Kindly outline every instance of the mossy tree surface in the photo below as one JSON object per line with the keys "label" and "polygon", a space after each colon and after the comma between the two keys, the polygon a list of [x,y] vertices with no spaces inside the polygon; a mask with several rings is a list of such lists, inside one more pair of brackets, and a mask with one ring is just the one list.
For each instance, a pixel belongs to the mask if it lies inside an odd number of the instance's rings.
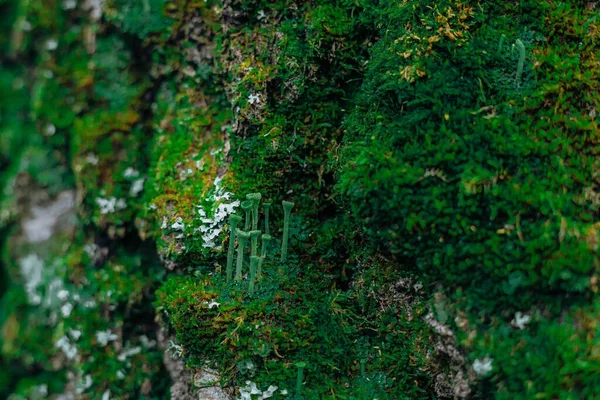
{"label": "mossy tree surface", "polygon": [[[437,0],[194,1],[136,0],[78,1],[0,0],[0,239],[5,276],[1,308],[0,366],[16,365],[9,376],[0,376],[0,394],[34,398],[46,390],[51,397],[69,391],[85,398],[168,398],[168,381],[160,342],[166,334],[190,371],[215,370],[224,391],[237,398],[288,398],[298,392],[307,399],[594,398],[600,396],[598,361],[599,206],[598,181],[598,7],[595,2],[527,0],[516,2]],[[28,220],[70,194],[75,217],[40,245],[24,240]],[[249,193],[248,223],[236,226],[251,235],[240,254],[229,222],[232,214],[246,218],[242,205]],[[231,279],[236,256],[241,262],[235,281]],[[288,219],[281,204],[295,204]],[[31,273],[45,271],[33,281]]]}

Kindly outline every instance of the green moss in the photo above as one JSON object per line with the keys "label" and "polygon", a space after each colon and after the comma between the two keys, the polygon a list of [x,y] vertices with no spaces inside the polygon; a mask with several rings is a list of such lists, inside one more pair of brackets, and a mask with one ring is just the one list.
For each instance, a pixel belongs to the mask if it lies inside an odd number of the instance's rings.
{"label": "green moss", "polygon": [[[407,320],[405,314],[395,315],[391,313],[381,320],[380,329],[364,318],[365,309],[354,308],[353,304],[362,294],[358,292],[346,293],[319,289],[324,281],[317,276],[299,279],[298,266],[290,266],[289,274],[282,276],[267,268],[263,279],[257,287],[255,297],[243,299],[244,289],[240,290],[219,278],[204,276],[197,278],[171,277],[158,293],[157,306],[168,319],[177,333],[177,338],[190,365],[201,366],[207,358],[213,361],[223,375],[221,385],[250,379],[260,387],[275,385],[292,393],[296,383],[295,361],[306,360],[308,364],[304,392],[306,396],[353,395],[358,396],[366,391],[387,398],[399,398],[401,393],[418,393],[418,398],[427,398],[421,389],[408,391],[404,385],[390,386],[388,379],[403,377],[406,382],[420,381],[425,387],[429,384],[423,373],[418,370],[427,364],[424,350],[417,347],[427,329],[422,324],[418,330]],[[371,360],[367,373],[368,377],[378,377],[376,382],[359,381],[359,353],[366,350]],[[415,347],[405,354],[416,368],[409,367],[408,363],[396,364],[399,350],[407,345]],[[391,331],[404,328],[406,335],[393,341]],[[377,307],[377,299],[364,298],[363,307]],[[424,311],[423,305],[414,303],[415,310]],[[211,301],[221,303],[218,307],[208,307]],[[283,398],[277,391],[274,398]],[[397,348],[401,340],[405,344]],[[380,333],[372,336],[367,332]]]}
{"label": "green moss", "polygon": [[[158,258],[176,272],[158,291],[156,303],[181,345],[187,365],[198,368],[210,359],[222,375],[221,384],[241,387],[249,378],[262,389],[274,384],[294,392],[298,362],[306,362],[301,392],[305,398],[443,398],[441,376],[471,376],[470,383],[480,398],[589,397],[594,395],[594,298],[598,289],[598,235],[595,155],[598,69],[595,44],[599,32],[592,7],[573,2],[520,1],[518,6],[496,2],[324,0],[302,3],[283,1],[184,2],[108,0],[98,19],[82,6],[31,0],[12,3],[0,0],[0,49],[6,54],[0,79],[0,179],[3,228],[18,220],[19,200],[13,196],[14,181],[29,179],[51,196],[67,188],[76,188],[81,226],[76,239],[51,257],[65,269],[52,270],[64,284],[103,305],[103,313],[77,307],[53,326],[47,312],[30,307],[13,265],[8,270],[14,282],[3,299],[2,367],[13,362],[23,366],[14,379],[0,379],[0,392],[32,396],[37,386],[52,381],[51,393],[61,392],[67,369],[93,378],[93,394],[109,389],[114,397],[160,397],[165,394],[160,351],[148,349],[141,335],[153,335],[151,300],[162,276]],[[282,249],[283,261],[276,262],[265,240],[258,265],[250,263],[250,282],[227,282],[233,258],[223,254],[227,219],[242,196],[259,190],[270,203],[292,198],[296,204],[290,219],[281,208],[271,209],[264,229]],[[424,317],[431,311],[454,332],[467,361],[440,355]],[[64,359],[53,344],[71,329],[86,331],[80,340],[81,361],[56,368],[53,362]],[[98,346],[96,331],[118,332],[124,348],[144,348],[125,362],[128,375],[121,381],[118,346]],[[487,355],[493,359],[493,371],[475,380],[468,370]],[[96,240],[112,250],[92,263],[82,249]],[[532,318],[523,330],[510,324],[517,311]],[[245,231],[259,229],[257,201]],[[29,367],[45,371],[26,380]],[[145,376],[152,376],[152,391],[146,394]],[[45,328],[53,335],[38,341]],[[255,279],[252,296],[244,296]]]}
{"label": "green moss", "polygon": [[121,28],[125,32],[136,35],[142,40],[152,34],[166,33],[174,21],[165,14],[165,7],[168,2],[165,0],[144,0],[140,1],[126,0],[113,0],[109,2],[107,14],[109,19]]}

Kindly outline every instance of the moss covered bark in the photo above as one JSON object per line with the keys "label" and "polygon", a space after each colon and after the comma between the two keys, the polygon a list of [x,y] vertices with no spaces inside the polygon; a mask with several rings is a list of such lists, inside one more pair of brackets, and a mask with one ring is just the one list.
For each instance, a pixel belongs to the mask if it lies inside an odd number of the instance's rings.
{"label": "moss covered bark", "polygon": [[[1,316],[0,364],[17,366],[0,375],[0,395],[33,398],[70,394],[84,398],[178,398],[214,395],[235,398],[289,398],[300,392],[305,399],[592,398],[600,397],[598,362],[598,132],[598,7],[595,2],[526,0],[515,3],[438,0],[193,1],[135,0],[78,1],[0,0],[0,235],[4,273]],[[249,294],[250,256],[243,253],[240,279],[226,280],[227,252],[237,246],[228,224],[231,215],[245,216],[241,204],[249,193],[261,193],[263,202],[275,205],[294,201],[289,220],[281,207],[270,207],[268,227],[272,244],[261,253],[260,274]],[[187,380],[173,383],[173,362],[164,362],[164,351],[186,363]],[[252,226],[258,239],[266,214],[253,210]],[[305,365],[298,391],[298,363]]]}

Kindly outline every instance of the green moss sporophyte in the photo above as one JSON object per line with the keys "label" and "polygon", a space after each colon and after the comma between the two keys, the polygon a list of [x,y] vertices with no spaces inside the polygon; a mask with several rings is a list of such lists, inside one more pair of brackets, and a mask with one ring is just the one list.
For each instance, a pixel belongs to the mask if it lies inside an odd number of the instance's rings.
{"label": "green moss sporophyte", "polygon": [[525,48],[523,42],[519,39],[517,39],[515,43],[516,46],[519,53],[519,57],[517,66],[517,70],[515,80],[516,86],[519,87],[521,83],[521,77],[522,75],[525,58]]}
{"label": "green moss sporophyte", "polygon": [[284,226],[282,242],[281,249],[281,261],[285,261],[287,257],[288,244],[289,234],[289,223],[291,211],[295,203],[283,200],[282,203],[284,210]]}
{"label": "green moss sporophyte", "polygon": [[250,276],[249,281],[248,292],[250,296],[254,295],[256,278],[258,266],[260,261],[260,257],[256,256],[251,256],[250,271]]}
{"label": "green moss sporophyte", "polygon": [[251,240],[251,255],[254,256],[258,256],[258,239],[261,234],[261,230],[253,230],[249,232]]}
{"label": "green moss sporophyte", "polygon": [[303,378],[304,376],[304,372],[303,372],[307,364],[304,362],[299,362],[295,364],[297,368],[297,377],[296,388],[296,392],[295,394],[297,398],[300,398],[301,394]]}
{"label": "green moss sporophyte", "polygon": [[251,219],[252,201],[248,200],[241,202],[241,207],[245,212],[245,217],[244,230],[247,231],[250,229],[251,223]]}
{"label": "green moss sporophyte", "polygon": [[258,267],[257,274],[257,279],[261,280],[262,272],[262,266],[266,258],[266,255],[269,243],[272,238],[271,236],[267,234],[263,234],[262,237],[262,246],[260,260]]}
{"label": "green moss sporophyte", "polygon": [[271,203],[270,202],[267,202],[263,203],[264,208],[265,222],[265,226],[264,230],[265,234],[269,235],[270,234],[269,219],[269,213],[271,205]]}
{"label": "green moss sporophyte", "polygon": [[257,230],[258,228],[258,219],[259,203],[262,197],[261,193],[251,193],[246,196],[247,200],[248,200],[252,202],[252,230]]}
{"label": "green moss sporophyte", "polygon": [[226,277],[227,281],[231,281],[233,277],[233,264],[235,244],[235,239],[237,231],[237,228],[242,221],[242,217],[234,214],[230,216],[230,233],[228,251],[227,258],[226,273]]}
{"label": "green moss sporophyte", "polygon": [[235,280],[240,282],[242,279],[242,275],[243,261],[246,244],[250,237],[250,233],[237,229],[238,245],[238,253],[236,269]]}

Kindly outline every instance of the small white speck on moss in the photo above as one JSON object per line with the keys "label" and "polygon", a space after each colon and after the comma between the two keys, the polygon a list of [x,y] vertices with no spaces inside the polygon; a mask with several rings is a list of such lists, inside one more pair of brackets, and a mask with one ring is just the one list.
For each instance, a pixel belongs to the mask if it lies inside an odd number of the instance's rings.
{"label": "small white speck on moss", "polygon": [[73,305],[70,303],[65,303],[61,308],[61,313],[64,318],[68,318],[70,315],[73,309]]}
{"label": "small white speck on moss", "polygon": [[42,282],[42,276],[44,268],[44,261],[35,254],[31,254],[19,260],[20,271],[22,276],[25,280],[25,290],[30,304],[39,305],[42,299],[40,294],[36,291]]}
{"label": "small white speck on moss", "polygon": [[111,331],[109,330],[105,330],[107,331],[102,331],[96,332],[96,340],[98,344],[102,347],[106,346],[109,342],[114,341],[118,339],[118,336]]}
{"label": "small white speck on moss", "polygon": [[511,325],[521,330],[525,328],[525,324],[526,325],[530,322],[531,318],[529,315],[524,314],[520,311],[516,311],[514,319],[511,321]]}
{"label": "small white speck on moss", "polygon": [[76,345],[70,342],[69,338],[65,335],[58,340],[55,344],[55,347],[62,351],[66,358],[70,360],[74,360],[78,358],[78,353]]}
{"label": "small white speck on moss", "polygon": [[69,328],[68,331],[69,334],[73,340],[78,341],[82,334],[83,333],[79,330],[75,330],[71,328]]}
{"label": "small white speck on moss", "polygon": [[143,191],[145,180],[145,178],[139,178],[132,183],[130,190],[130,195],[132,196],[136,196],[141,192]]}
{"label": "small white speck on moss", "polygon": [[99,161],[99,159],[95,154],[91,153],[87,155],[86,160],[89,164],[93,165],[97,165]]}
{"label": "small white speck on moss", "polygon": [[65,0],[62,5],[64,10],[71,10],[75,9],[77,5],[77,1],[75,0]]}
{"label": "small white speck on moss", "polygon": [[131,348],[127,349],[120,354],[119,353],[118,360],[120,361],[124,361],[128,358],[138,354],[141,353],[142,348],[139,346],[138,346]]}
{"label": "small white speck on moss", "polygon": [[120,199],[114,198],[116,197],[112,197],[107,199],[101,198],[96,198],[96,202],[100,209],[100,214],[108,214],[125,209],[126,208],[126,204],[125,200],[121,198]]}
{"label": "small white speck on moss", "polygon": [[172,224],[171,228],[174,230],[184,231],[185,229],[185,223],[184,225],[183,220],[180,216],[179,218],[177,218],[176,222]]}
{"label": "small white speck on moss", "polygon": [[493,360],[488,356],[487,356],[482,359],[476,359],[473,364],[472,369],[478,374],[476,375],[484,376],[491,372],[493,368],[492,366]]}
{"label": "small white speck on moss", "polygon": [[259,93],[255,94],[250,94],[248,98],[248,103],[253,105],[254,103],[258,104],[261,102],[260,98],[261,94]]}
{"label": "small white speck on moss", "polygon": [[138,171],[131,167],[129,167],[124,171],[123,176],[126,178],[136,178],[140,175],[139,171]]}
{"label": "small white speck on moss", "polygon": [[58,45],[58,41],[54,39],[51,39],[46,42],[46,49],[50,51],[53,51],[57,49]]}
{"label": "small white speck on moss", "polygon": [[64,301],[69,297],[69,293],[67,290],[61,289],[57,294],[57,298],[62,301]]}
{"label": "small white speck on moss", "polygon": [[92,386],[93,382],[91,376],[90,374],[86,375],[79,381],[77,386],[76,391],[79,395],[83,393]]}

